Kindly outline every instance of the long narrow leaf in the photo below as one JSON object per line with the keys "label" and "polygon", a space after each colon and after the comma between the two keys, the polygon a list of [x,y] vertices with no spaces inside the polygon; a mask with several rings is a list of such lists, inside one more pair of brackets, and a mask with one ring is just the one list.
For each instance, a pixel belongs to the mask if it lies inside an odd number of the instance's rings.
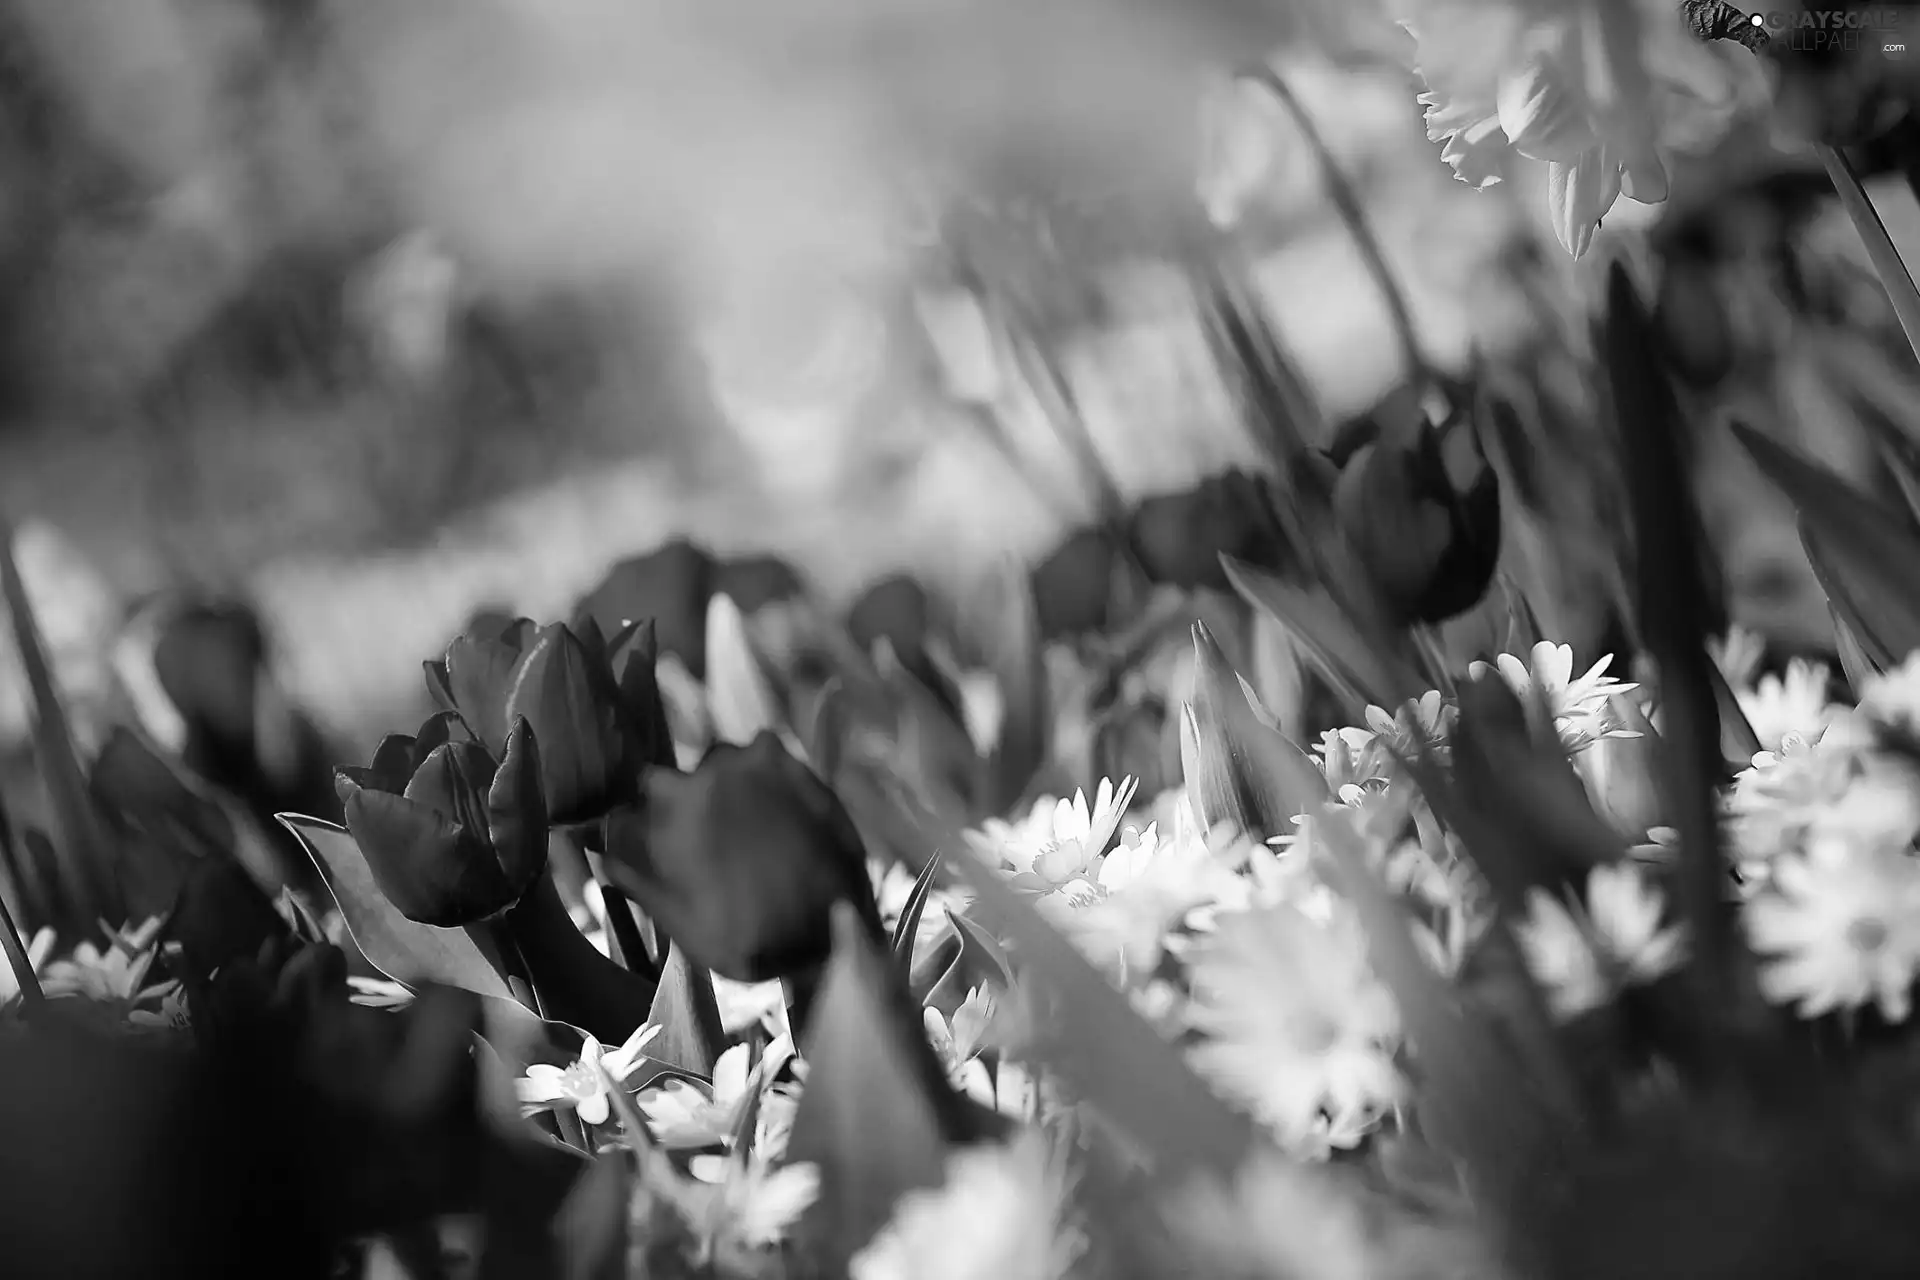
{"label": "long narrow leaf", "polygon": [[32,733],[37,764],[48,792],[56,848],[60,856],[57,868],[68,904],[82,919],[122,919],[106,857],[106,848],[75,749],[71,727],[48,664],[46,644],[14,555],[14,529],[0,521],[0,591],[11,619],[13,637],[32,696]]}
{"label": "long narrow leaf", "polygon": [[1620,439],[1635,555],[1638,625],[1659,675],[1662,710],[1662,810],[1680,835],[1679,908],[1695,946],[1693,974],[1701,981],[1701,1011],[1760,1025],[1756,1014],[1764,1008],[1746,965],[1744,949],[1724,910],[1729,874],[1719,832],[1717,792],[1725,771],[1712,665],[1705,643],[1716,626],[1708,610],[1714,584],[1705,581],[1706,545],[1681,444],[1684,427],[1648,318],[1626,269],[1617,263],[1610,274],[1603,347],[1612,410]]}
{"label": "long narrow leaf", "polygon": [[1321,674],[1351,706],[1356,718],[1367,704],[1396,707],[1420,696],[1426,688],[1412,667],[1386,645],[1370,639],[1325,591],[1304,589],[1230,557],[1222,557],[1227,577],[1240,595],[1287,630]]}
{"label": "long narrow leaf", "polygon": [[1850,163],[1838,148],[1826,144],[1816,148],[1845,210],[1865,248],[1911,347],[1920,357],[1920,294],[1899,252]]}
{"label": "long narrow leaf", "polygon": [[1920,536],[1909,530],[1904,519],[1828,470],[1751,428],[1735,423],[1734,434],[1767,476],[1793,502],[1801,518],[1803,536],[1816,569],[1835,604],[1850,614],[1858,640],[1877,661],[1900,658],[1920,647]]}
{"label": "long narrow leaf", "polygon": [[903,907],[891,938],[890,951],[895,966],[904,978],[911,973],[914,957],[914,948],[927,900],[942,861],[941,856],[936,853],[916,877],[906,903]]}

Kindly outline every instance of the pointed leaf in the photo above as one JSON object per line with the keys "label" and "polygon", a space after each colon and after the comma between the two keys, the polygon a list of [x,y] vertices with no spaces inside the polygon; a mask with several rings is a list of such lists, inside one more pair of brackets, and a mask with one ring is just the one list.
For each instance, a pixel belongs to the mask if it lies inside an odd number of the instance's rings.
{"label": "pointed leaf", "polygon": [[915,943],[926,903],[942,861],[941,856],[936,852],[916,878],[898,919],[891,940],[890,951],[897,969],[903,976],[910,975],[913,964]]}
{"label": "pointed leaf", "polygon": [[1865,248],[1910,345],[1920,357],[1920,296],[1902,258],[1850,163],[1838,148],[1823,144],[1816,148],[1845,210]]}
{"label": "pointed leaf", "polygon": [[1856,636],[1870,657],[1904,656],[1920,646],[1920,537],[1908,529],[1902,518],[1839,477],[1759,432],[1736,422],[1733,432],[1770,480],[1784,492],[1801,514],[1803,537],[1836,607],[1851,613]]}
{"label": "pointed leaf", "polygon": [[891,769],[915,793],[934,803],[971,805],[981,761],[969,734],[937,696],[897,657],[889,641],[882,637],[875,645],[875,667],[891,698],[894,717],[894,756]]}
{"label": "pointed leaf", "polygon": [[[1688,927],[1694,949],[1689,974],[1698,984],[1702,1018],[1732,1016],[1759,1026],[1766,1010],[1745,966],[1735,960],[1745,949],[1723,908],[1730,871],[1720,842],[1717,790],[1726,770],[1707,638],[1720,628],[1709,606],[1722,584],[1706,580],[1709,550],[1695,502],[1688,460],[1680,450],[1684,425],[1647,315],[1623,266],[1615,263],[1610,276],[1602,337],[1612,409],[1621,444],[1637,582],[1637,622],[1658,674],[1663,720],[1660,747],[1661,812],[1681,836],[1681,861],[1677,874],[1679,915]],[[1766,451],[1740,434],[1757,459]]]}
{"label": "pointed leaf", "polygon": [[663,1029],[647,1050],[650,1057],[692,1073],[710,1078],[717,1060],[726,1047],[726,1038],[710,973],[690,960],[679,946],[671,943],[647,1022]]}
{"label": "pointed leaf", "polygon": [[410,984],[431,980],[507,1001],[514,999],[511,989],[487,954],[464,931],[419,924],[403,916],[377,888],[363,853],[345,828],[303,815],[279,814],[275,817],[305,848],[341,912],[355,944],[370,964],[391,979]]}
{"label": "pointed leaf", "polygon": [[32,699],[31,732],[36,763],[48,795],[55,848],[59,856],[55,865],[70,906],[84,918],[122,918],[124,913],[117,904],[104,839],[75,750],[71,727],[49,666],[45,641],[15,557],[15,529],[0,519],[0,595],[10,616],[13,638]]}
{"label": "pointed leaf", "polygon": [[1856,698],[1873,678],[1884,673],[1885,668],[1876,665],[1866,654],[1852,626],[1836,607],[1832,610],[1836,636],[1836,651],[1841,667]]}
{"label": "pointed leaf", "polygon": [[894,985],[891,970],[871,949],[849,907],[835,911],[835,949],[812,1015],[804,1056],[809,1065],[808,1081],[793,1122],[786,1158],[815,1165],[821,1176],[820,1199],[803,1220],[800,1233],[810,1239],[827,1274],[844,1274],[848,1260],[886,1223],[898,1198],[906,1192],[940,1184],[952,1133],[943,1112],[952,1106],[944,1071],[924,1035],[916,1012]]}
{"label": "pointed leaf", "polygon": [[1306,755],[1261,718],[1204,622],[1193,625],[1195,652],[1194,700],[1184,714],[1182,729],[1182,761],[1188,787],[1203,822],[1210,826],[1224,821],[1264,838],[1291,833],[1295,816],[1313,808],[1328,795],[1324,776]]}
{"label": "pointed leaf", "polygon": [[1356,718],[1367,705],[1398,706],[1421,695],[1425,688],[1411,666],[1401,657],[1370,641],[1323,589],[1303,589],[1228,556],[1222,559],[1230,582],[1241,596],[1287,630],[1307,658],[1349,705]]}

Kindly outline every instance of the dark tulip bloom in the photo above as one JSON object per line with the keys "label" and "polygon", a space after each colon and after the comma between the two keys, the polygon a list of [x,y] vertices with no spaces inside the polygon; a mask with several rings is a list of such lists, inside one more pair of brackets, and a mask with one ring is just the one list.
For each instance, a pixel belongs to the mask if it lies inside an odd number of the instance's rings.
{"label": "dark tulip bloom", "polygon": [[791,564],[776,556],[750,556],[722,561],[717,565],[712,581],[712,594],[726,594],[743,613],[750,615],[767,606],[781,603],[801,597],[805,592],[803,580]]}
{"label": "dark tulip bloom", "polygon": [[1438,623],[1468,610],[1482,598],[1497,566],[1500,544],[1500,506],[1497,476],[1484,455],[1470,413],[1458,409],[1437,426],[1423,417],[1404,416],[1380,425],[1370,439],[1363,437],[1343,459],[1332,453],[1323,458],[1323,470],[1332,472],[1332,500],[1336,526],[1356,555],[1391,623]]}
{"label": "dark tulip bloom", "polygon": [[1032,571],[1032,584],[1041,636],[1047,640],[1103,631],[1110,625],[1114,575],[1119,553],[1110,535],[1101,529],[1084,529],[1074,533]]}
{"label": "dark tulip bloom", "polygon": [[902,666],[928,688],[954,715],[959,715],[959,696],[928,655],[928,644],[936,632],[932,601],[923,586],[911,577],[895,574],[869,587],[855,602],[847,615],[846,628],[863,653],[870,653],[883,638],[890,645]]}
{"label": "dark tulip bloom", "polygon": [[524,718],[507,733],[503,758],[497,763],[479,742],[448,740],[449,715],[431,719],[418,737],[391,736],[381,743],[371,767],[338,771],[347,824],[382,892],[409,920],[451,928],[493,918],[515,905],[546,867],[548,816],[540,781],[541,769],[538,745]]}
{"label": "dark tulip bloom", "polygon": [[1130,522],[1131,537],[1149,580],[1157,584],[1223,590],[1230,588],[1219,559],[1223,553],[1263,568],[1279,569],[1286,558],[1285,541],[1267,486],[1250,474],[1234,471],[1205,480],[1191,491],[1157,496],[1141,502]]}
{"label": "dark tulip bloom", "polygon": [[611,647],[590,618],[578,633],[559,623],[539,628],[529,619],[516,619],[507,624],[462,635],[449,646],[445,660],[426,664],[430,688],[446,710],[454,711],[491,753],[504,752],[507,725],[524,718],[540,745],[541,781],[551,821],[564,824],[595,820],[615,805],[635,798],[639,772],[664,749],[664,733],[654,669],[651,626],[644,624],[624,629]]}
{"label": "dark tulip bloom", "polygon": [[607,866],[615,885],[633,897],[695,961],[730,980],[756,982],[791,976],[825,962],[831,949],[831,911],[836,902],[849,901],[877,940],[882,936],[861,839],[835,794],[787,751],[773,734],[762,732],[747,746],[717,745],[691,774],[656,768],[648,772],[643,803],[609,819]]}
{"label": "dark tulip bloom", "polygon": [[713,557],[684,538],[675,538],[648,554],[619,562],[576,608],[576,623],[591,618],[605,635],[613,635],[631,621],[653,619],[659,651],[676,654],[696,677],[704,680],[706,618],[718,571]]}

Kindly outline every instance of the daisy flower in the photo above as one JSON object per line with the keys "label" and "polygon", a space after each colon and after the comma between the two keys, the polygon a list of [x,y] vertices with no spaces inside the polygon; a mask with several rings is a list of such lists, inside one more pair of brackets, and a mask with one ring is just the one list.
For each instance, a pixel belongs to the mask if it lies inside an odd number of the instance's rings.
{"label": "daisy flower", "polygon": [[1294,1147],[1313,1140],[1323,1112],[1342,1131],[1355,1119],[1376,1117],[1397,1098],[1401,1086],[1393,1061],[1401,1030],[1397,1006],[1370,969],[1364,932],[1350,912],[1341,911],[1322,921],[1290,905],[1221,915],[1211,935],[1191,955],[1192,1024],[1208,1038],[1191,1051],[1196,1066]]}
{"label": "daisy flower", "polygon": [[1771,888],[1752,897],[1744,907],[1744,925],[1755,951],[1768,958],[1759,975],[1764,994],[1775,1003],[1794,1005],[1802,1017],[1811,1017],[1872,1003],[1891,1021],[1905,1020],[1911,1008],[1911,989],[1920,959],[1920,865],[1904,854],[1859,850],[1837,841],[1824,841],[1774,864]]}
{"label": "daisy flower", "polygon": [[711,977],[723,1029],[731,1035],[736,1035],[756,1026],[777,1026],[785,1020],[786,1003],[784,989],[778,980],[754,984],[732,981],[716,974]]}
{"label": "daisy flower", "polygon": [[[41,928],[25,946],[30,971],[38,975],[52,952],[55,942],[55,934],[51,928]],[[0,958],[0,1008],[4,1008],[21,994],[19,979],[12,965]]]}
{"label": "daisy flower", "polygon": [[1083,791],[1077,791],[1072,801],[1042,798],[1029,816],[1018,827],[992,819],[971,836],[976,846],[997,859],[1011,872],[1012,886],[1035,892],[1053,891],[1084,875],[1099,855],[1105,851],[1133,799],[1138,781],[1128,776],[1116,787],[1110,780],[1102,779],[1091,807]]}
{"label": "daisy flower", "polygon": [[1787,734],[1797,734],[1815,743],[1843,709],[1829,699],[1830,671],[1827,666],[1793,658],[1783,675],[1766,675],[1750,688],[1735,687],[1736,700],[1764,750],[1777,750]]}
{"label": "daisy flower", "polygon": [[1029,1132],[1010,1145],[963,1148],[949,1158],[946,1180],[940,1187],[909,1192],[898,1201],[892,1219],[851,1262],[850,1280],[1062,1280],[1083,1248],[1079,1234],[1064,1225],[1066,1180],[1039,1133]]}
{"label": "daisy flower", "polygon": [[618,1086],[646,1060],[643,1048],[660,1034],[661,1027],[643,1024],[624,1044],[608,1052],[595,1037],[587,1036],[579,1059],[564,1069],[543,1063],[532,1064],[515,1086],[525,1114],[565,1107],[574,1107],[584,1124],[599,1125],[607,1122],[610,1112],[608,1080]]}
{"label": "daisy flower", "polygon": [[42,978],[42,988],[48,996],[78,996],[106,1003],[138,1004],[165,997],[178,985],[169,981],[147,989],[143,984],[159,954],[154,942],[162,923],[157,917],[130,931],[109,931],[114,939],[104,951],[91,942],[82,942],[69,958],[48,963]]}
{"label": "daisy flower", "polygon": [[1529,664],[1510,654],[1500,654],[1494,668],[1483,662],[1470,663],[1469,672],[1474,679],[1484,678],[1496,669],[1525,706],[1537,697],[1544,702],[1564,747],[1570,755],[1585,749],[1600,738],[1637,736],[1616,723],[1608,705],[1611,698],[1638,689],[1637,683],[1623,683],[1606,674],[1613,658],[1605,654],[1581,676],[1573,676],[1573,648],[1544,641],[1532,647]]}
{"label": "daisy flower", "polygon": [[1516,926],[1516,935],[1530,970],[1544,990],[1555,1018],[1565,1021],[1603,1005],[1616,984],[1641,985],[1654,982],[1677,968],[1687,955],[1684,931],[1663,925],[1664,901],[1636,863],[1623,862],[1596,866],[1589,872],[1584,903],[1569,908],[1538,888],[1529,893],[1527,914]]}
{"label": "daisy flower", "polygon": [[[1383,780],[1388,776],[1392,762],[1389,754],[1372,730],[1347,727],[1326,731],[1314,747],[1312,755],[1324,774],[1330,790],[1337,791],[1344,786],[1365,784]],[[1375,708],[1367,709],[1370,719]]]}
{"label": "daisy flower", "polygon": [[[1410,701],[1393,714],[1378,706],[1367,706],[1365,716],[1369,730],[1380,739],[1387,749],[1410,755],[1416,754],[1424,746],[1434,748],[1444,746],[1458,711],[1436,690],[1428,692],[1416,701]],[[1382,770],[1392,760],[1389,754],[1382,763]]]}
{"label": "daisy flower", "polygon": [[[820,1182],[817,1167],[807,1162],[775,1166],[766,1157],[694,1156],[687,1167],[698,1185],[683,1188],[676,1199],[700,1243],[695,1265],[717,1258],[760,1253],[779,1244],[818,1197]],[[722,1268],[719,1274],[738,1274],[733,1268]]]}
{"label": "daisy flower", "polygon": [[1871,721],[1898,731],[1909,737],[1920,737],[1920,651],[1915,651],[1900,666],[1867,680],[1859,698],[1859,711]]}
{"label": "daisy flower", "polygon": [[[792,1055],[791,1042],[783,1039],[766,1047],[757,1076],[751,1069],[751,1045],[738,1044],[723,1052],[715,1063],[709,1088],[704,1090],[678,1078],[641,1092],[636,1101],[657,1143],[670,1150],[700,1149],[730,1143],[744,1108],[755,1093],[758,1082],[772,1077]],[[770,1089],[760,1096],[762,1111],[756,1126],[781,1127],[769,1118],[769,1112],[790,1111],[794,1104],[792,1096]]]}
{"label": "daisy flower", "polygon": [[127,1014],[129,1023],[149,1029],[164,1030],[185,1030],[191,1026],[191,1018],[185,989],[175,982],[154,1010],[134,1009]]}
{"label": "daisy flower", "polygon": [[1218,1274],[1298,1277],[1302,1280],[1353,1280],[1375,1274],[1374,1229],[1357,1203],[1318,1171],[1270,1152],[1259,1152],[1241,1168],[1229,1186],[1210,1179],[1197,1183],[1180,1194],[1178,1211],[1168,1216],[1183,1242],[1219,1268]]}

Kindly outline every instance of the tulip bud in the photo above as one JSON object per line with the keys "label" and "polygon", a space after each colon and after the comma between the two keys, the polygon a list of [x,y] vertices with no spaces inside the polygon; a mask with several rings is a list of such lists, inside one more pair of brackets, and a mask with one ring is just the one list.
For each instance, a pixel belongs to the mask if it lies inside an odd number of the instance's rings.
{"label": "tulip bud", "polygon": [[[504,756],[497,767],[483,745],[468,741],[444,741],[421,754],[420,743],[444,735],[447,721],[436,717],[416,740],[393,736],[383,742],[371,769],[339,771],[339,784],[349,829],[364,854],[377,886],[402,914],[420,923],[452,928],[496,917],[515,904],[546,866],[548,817],[540,785],[540,752],[526,721],[518,719],[506,739]],[[400,791],[392,789],[402,763],[414,766]]]}
{"label": "tulip bud", "polygon": [[1153,497],[1141,503],[1131,522],[1131,534],[1148,577],[1153,583],[1192,588],[1231,589],[1219,560],[1223,553],[1262,568],[1281,568],[1285,543],[1270,497],[1259,480],[1237,471],[1207,479],[1191,492]]}
{"label": "tulip bud", "polygon": [[704,680],[706,668],[705,640],[708,605],[718,570],[711,556],[685,539],[675,538],[649,554],[616,563],[599,585],[582,600],[575,613],[576,622],[591,617],[605,635],[618,632],[631,620],[654,619],[659,652],[676,654],[696,677]]}
{"label": "tulip bud", "polygon": [[893,576],[885,579],[865,591],[852,607],[846,621],[847,630],[863,653],[872,654],[879,640],[887,640],[898,663],[913,675],[954,714],[960,714],[960,699],[932,658],[928,647],[935,634],[932,604],[924,588],[908,576]]}
{"label": "tulip bud", "polygon": [[1501,544],[1498,477],[1486,460],[1468,415],[1458,412],[1438,427],[1420,419],[1387,425],[1340,464],[1333,492],[1334,517],[1340,534],[1352,548],[1388,618],[1400,623],[1441,622],[1467,610],[1484,595],[1497,563]]}
{"label": "tulip bud", "polygon": [[473,631],[450,644],[445,662],[426,664],[429,684],[437,699],[463,721],[491,753],[503,751],[506,725],[525,718],[541,746],[542,786],[551,820],[562,825],[590,821],[636,796],[639,770],[661,759],[663,727],[650,644],[636,644],[642,630],[632,626],[621,633],[617,650],[611,652],[597,625],[588,617],[579,635],[560,623],[541,627],[519,618],[493,634]]}
{"label": "tulip bud", "polygon": [[824,962],[831,949],[831,913],[835,902],[850,902],[877,943],[883,935],[859,835],[835,795],[767,732],[744,747],[718,744],[690,774],[658,769],[648,771],[643,802],[610,815],[606,867],[616,886],[633,897],[697,963],[734,982],[761,982],[792,975]]}
{"label": "tulip bud", "polygon": [[1109,626],[1117,552],[1110,537],[1100,529],[1083,529],[1073,534],[1033,570],[1031,577],[1041,636],[1046,640],[1103,631]]}

